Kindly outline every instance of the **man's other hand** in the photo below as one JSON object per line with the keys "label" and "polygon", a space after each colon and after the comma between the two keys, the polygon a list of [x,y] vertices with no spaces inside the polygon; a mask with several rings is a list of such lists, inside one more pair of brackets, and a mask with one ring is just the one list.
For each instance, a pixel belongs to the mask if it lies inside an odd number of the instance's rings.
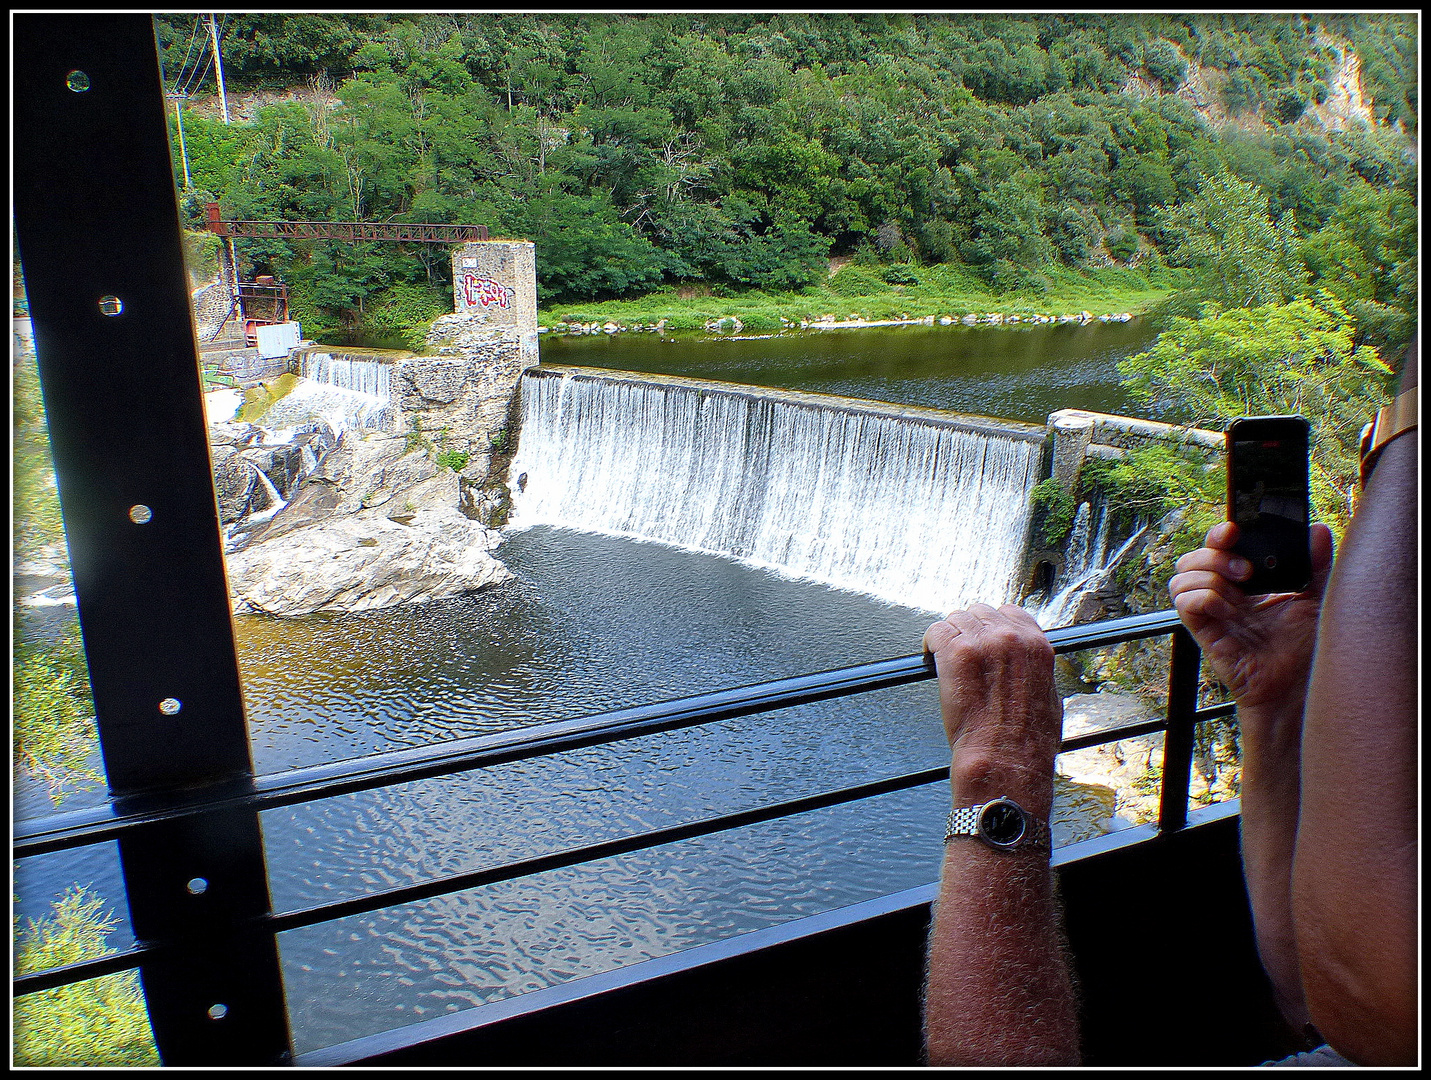
{"label": "man's other hand", "polygon": [[1324,524],[1312,524],[1309,537],[1313,577],[1305,592],[1247,596],[1237,583],[1251,576],[1251,564],[1231,552],[1237,537],[1237,525],[1223,521],[1208,530],[1204,547],[1181,556],[1169,587],[1175,609],[1240,707],[1252,707],[1301,698],[1305,691],[1315,645],[1318,618],[1333,557],[1331,532]]}

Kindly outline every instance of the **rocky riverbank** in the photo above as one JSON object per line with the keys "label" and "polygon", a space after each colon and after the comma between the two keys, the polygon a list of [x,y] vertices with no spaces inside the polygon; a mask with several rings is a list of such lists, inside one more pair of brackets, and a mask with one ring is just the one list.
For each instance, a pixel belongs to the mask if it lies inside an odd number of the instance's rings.
{"label": "rocky riverbank", "polygon": [[243,411],[236,391],[216,391],[207,397],[209,433],[234,612],[282,616],[355,611],[448,597],[486,587],[512,576],[491,553],[501,543],[493,513],[482,514],[492,472],[503,463],[513,388],[522,368],[536,359],[534,344],[518,333],[481,327],[472,318],[456,315],[440,319],[428,341],[436,356],[397,358],[308,350],[294,362],[313,379],[288,375],[248,390]]}
{"label": "rocky riverbank", "polygon": [[[929,315],[916,318],[868,319],[855,314],[845,319],[830,313],[814,319],[791,320],[779,317],[779,331],[840,329],[913,325],[1007,326],[1063,324],[1087,325],[1092,322],[1119,323],[1131,321],[1135,316],[1129,311],[1098,314],[1085,310],[1072,314],[1054,314],[1038,312],[1029,314],[995,312]],[[671,327],[671,319],[659,319],[652,322],[632,321],[559,321],[549,325],[538,325],[538,332],[576,335],[601,333],[646,332],[665,334]],[[745,322],[735,315],[706,320],[700,327],[707,333],[740,335],[746,328]]]}
{"label": "rocky riverbank", "polygon": [[224,415],[233,395],[211,394],[210,434],[233,608],[235,614],[302,615],[320,611],[349,612],[452,596],[491,585],[512,576],[492,554],[501,535],[460,513],[460,479],[419,441],[380,430],[338,426],[316,413],[290,428],[277,430]]}

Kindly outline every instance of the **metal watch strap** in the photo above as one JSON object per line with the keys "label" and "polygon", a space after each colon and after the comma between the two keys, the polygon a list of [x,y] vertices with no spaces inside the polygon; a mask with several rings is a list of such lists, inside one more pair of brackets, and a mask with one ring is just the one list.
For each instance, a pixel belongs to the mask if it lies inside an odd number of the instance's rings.
{"label": "metal watch strap", "polygon": [[[959,837],[969,837],[982,839],[979,826],[981,814],[987,803],[978,805],[952,808],[947,818],[944,840],[946,844],[952,839]],[[990,844],[1006,850],[1019,850],[1036,847],[1049,848],[1049,831],[1047,823],[1024,810],[1024,819],[1028,827],[1028,834],[1012,847]]]}
{"label": "metal watch strap", "polygon": [[1364,488],[1378,457],[1386,444],[1399,435],[1417,427],[1419,419],[1419,387],[1412,387],[1401,394],[1391,403],[1379,410],[1373,422],[1364,427],[1361,434],[1360,484]]}

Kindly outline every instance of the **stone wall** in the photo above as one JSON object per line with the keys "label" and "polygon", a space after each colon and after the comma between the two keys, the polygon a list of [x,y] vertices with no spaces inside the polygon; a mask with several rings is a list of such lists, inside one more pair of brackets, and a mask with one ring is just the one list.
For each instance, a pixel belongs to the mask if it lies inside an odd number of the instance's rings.
{"label": "stone wall", "polygon": [[[1047,431],[1050,439],[1049,476],[1068,495],[1075,496],[1081,467],[1087,458],[1121,457],[1132,449],[1161,443],[1192,447],[1201,452],[1211,461],[1224,449],[1224,435],[1218,432],[1078,409],[1065,409],[1049,413]],[[1020,600],[1048,590],[1070,570],[1067,555],[1068,537],[1058,547],[1043,547],[1031,535],[1020,576]],[[1144,540],[1144,545],[1155,538],[1156,533],[1153,529]],[[1135,557],[1136,551],[1130,550],[1124,557]],[[1090,581],[1090,591],[1098,583]]]}
{"label": "stone wall", "polygon": [[535,331],[537,306],[534,244],[528,241],[508,240],[470,241],[454,247],[452,254],[454,297],[454,313],[476,316],[489,327]]}

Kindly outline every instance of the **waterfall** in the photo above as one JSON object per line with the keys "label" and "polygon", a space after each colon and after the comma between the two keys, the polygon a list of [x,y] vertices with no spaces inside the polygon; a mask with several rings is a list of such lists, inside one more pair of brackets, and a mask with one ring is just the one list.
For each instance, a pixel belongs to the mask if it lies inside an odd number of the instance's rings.
{"label": "waterfall", "polygon": [[268,442],[282,442],[291,437],[295,429],[320,421],[328,426],[336,437],[349,428],[384,428],[392,421],[393,408],[386,398],[334,385],[310,381],[305,378],[297,383],[290,392],[278,400],[262,414],[259,423],[269,433]]}
{"label": "waterfall", "polygon": [[391,402],[391,364],[376,360],[317,352],[301,352],[300,357],[301,382],[263,414],[262,425],[268,429],[282,433],[320,419],[337,435],[347,428],[383,429],[390,425],[395,415]]}
{"label": "waterfall", "polygon": [[1092,511],[1089,501],[1084,501],[1079,505],[1065,548],[1066,562],[1051,590],[1051,596],[1033,612],[1040,625],[1049,628],[1067,625],[1076,615],[1080,603],[1085,596],[1102,588],[1125,556],[1146,530],[1146,526],[1140,527],[1109,556],[1109,513],[1106,505],[1100,507],[1097,528],[1090,530]]}
{"label": "waterfall", "polygon": [[547,524],[634,537],[737,558],[768,569],[940,613],[975,602],[1007,603],[1023,556],[1031,486],[1038,478],[1042,431],[1011,424],[1003,434],[994,422],[895,406],[685,382],[528,373],[522,380],[523,422],[520,448],[510,470],[514,499],[513,528]]}
{"label": "waterfall", "polygon": [[377,360],[343,355],[336,356],[322,352],[306,352],[302,354],[300,375],[311,381],[358,392],[387,401],[391,400],[391,364]]}

